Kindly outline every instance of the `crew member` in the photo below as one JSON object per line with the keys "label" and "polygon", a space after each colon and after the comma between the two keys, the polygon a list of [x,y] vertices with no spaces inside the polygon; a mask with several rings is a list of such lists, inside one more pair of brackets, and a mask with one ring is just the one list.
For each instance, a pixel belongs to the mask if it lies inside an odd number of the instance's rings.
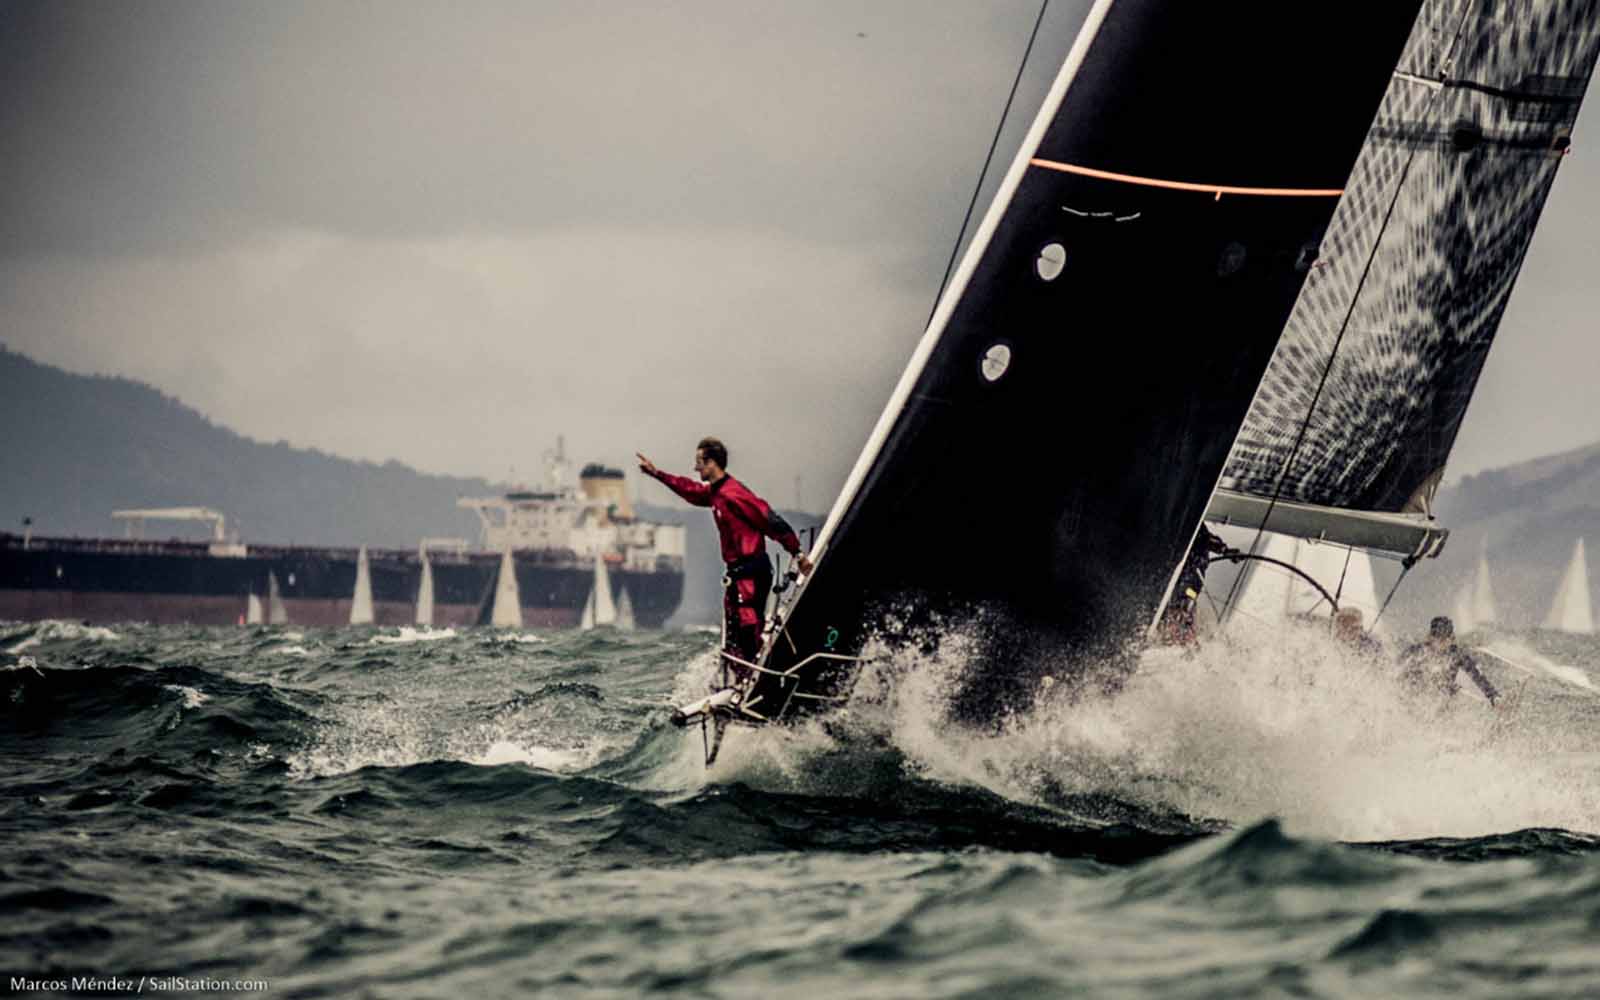
{"label": "crew member", "polygon": [[[813,563],[802,550],[796,533],[770,505],[726,471],[728,455],[725,445],[715,437],[705,437],[696,446],[694,467],[700,481],[663,472],[641,453],[637,454],[641,471],[657,479],[690,504],[710,507],[718,530],[724,569],[725,652],[746,662],[753,662],[759,653],[766,605],[773,581],[764,539],[769,536],[793,556],[802,574],[810,574]],[[741,681],[751,673],[744,665],[733,663],[735,673]]]}
{"label": "crew member", "polygon": [[1335,638],[1359,654],[1371,658],[1380,658],[1384,652],[1383,644],[1364,629],[1364,613],[1360,608],[1346,607],[1339,610],[1333,618],[1333,633]]}
{"label": "crew member", "polygon": [[1212,560],[1228,551],[1226,544],[1202,523],[1184,561],[1172,596],[1162,617],[1159,632],[1165,642],[1173,644],[1190,644],[1197,640],[1196,614],[1206,572]]}
{"label": "crew member", "polygon": [[1493,706],[1498,702],[1499,694],[1477,665],[1473,657],[1456,644],[1453,623],[1448,616],[1438,616],[1431,619],[1428,639],[1410,646],[1401,657],[1402,679],[1412,689],[1418,691],[1434,690],[1452,698],[1460,689],[1457,679],[1458,672],[1465,672]]}

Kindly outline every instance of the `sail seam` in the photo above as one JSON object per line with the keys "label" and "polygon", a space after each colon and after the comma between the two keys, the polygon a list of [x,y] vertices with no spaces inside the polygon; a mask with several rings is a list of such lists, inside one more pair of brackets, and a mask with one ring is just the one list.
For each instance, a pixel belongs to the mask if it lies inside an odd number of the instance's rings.
{"label": "sail seam", "polygon": [[1115,172],[1033,157],[1029,162],[1031,166],[1122,183],[1210,194],[1219,198],[1223,195],[1279,197],[1340,197],[1345,191],[1341,188],[1285,188],[1225,185],[1180,181]]}

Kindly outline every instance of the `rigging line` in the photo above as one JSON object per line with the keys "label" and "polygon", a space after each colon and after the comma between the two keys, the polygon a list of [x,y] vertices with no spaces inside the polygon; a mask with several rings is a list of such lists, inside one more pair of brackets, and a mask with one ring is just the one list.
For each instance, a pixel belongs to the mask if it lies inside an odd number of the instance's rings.
{"label": "rigging line", "polygon": [[1349,546],[1346,551],[1346,557],[1337,588],[1335,591],[1335,597],[1342,597],[1342,590],[1348,571],[1351,560],[1353,556],[1354,548]]}
{"label": "rigging line", "polygon": [[1365,630],[1370,633],[1375,629],[1406,576],[1415,564],[1415,560],[1407,559],[1403,564],[1402,572],[1397,578],[1389,593],[1370,626]]}
{"label": "rigging line", "polygon": [[[1269,502],[1251,546],[1252,551],[1263,533],[1277,502],[1281,497],[1289,474],[1301,448],[1355,310],[1361,301],[1362,293],[1412,169],[1419,146],[1412,145],[1375,238],[1324,368],[1292,447],[1282,466]],[[1445,53],[1445,57],[1441,64],[1446,69],[1453,64],[1453,57],[1463,35],[1470,15],[1470,8],[1464,5],[1456,33]],[[1421,117],[1426,120],[1431,114],[1443,88],[1429,94],[1429,112]],[[1237,581],[1228,598],[1229,604],[1234,599]]]}
{"label": "rigging line", "polygon": [[965,235],[1001,136],[1030,55],[1043,21],[1050,0],[1043,0],[997,126],[954,244],[925,326],[929,324],[937,310],[938,304],[947,286]]}

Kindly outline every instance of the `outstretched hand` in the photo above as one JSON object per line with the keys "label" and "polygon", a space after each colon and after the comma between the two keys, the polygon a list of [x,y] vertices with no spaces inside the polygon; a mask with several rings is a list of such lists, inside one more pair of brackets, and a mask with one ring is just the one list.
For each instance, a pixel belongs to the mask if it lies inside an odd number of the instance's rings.
{"label": "outstretched hand", "polygon": [[654,463],[641,453],[635,453],[639,461],[639,469],[646,474],[654,476],[658,470]]}
{"label": "outstretched hand", "polygon": [[804,553],[800,553],[795,557],[795,561],[803,575],[808,575],[812,572],[814,565],[813,561]]}

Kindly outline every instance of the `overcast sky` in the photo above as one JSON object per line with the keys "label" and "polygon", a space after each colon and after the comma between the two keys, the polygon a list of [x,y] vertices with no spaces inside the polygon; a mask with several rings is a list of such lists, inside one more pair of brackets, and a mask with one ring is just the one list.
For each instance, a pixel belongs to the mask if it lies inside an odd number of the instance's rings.
{"label": "overcast sky", "polygon": [[[842,482],[921,332],[975,178],[1039,6],[1034,0],[857,2],[507,3],[0,2],[0,342],[70,371],[121,374],[147,381],[240,432],[363,459],[399,459],[427,471],[534,479],[540,453],[562,432],[574,459],[625,463],[636,448],[685,473],[695,439],[714,432],[730,444],[733,470],[779,503],[793,504],[798,473],[806,508],[824,509]],[[1586,111],[1451,464],[1451,476],[1600,440],[1600,408],[1591,404],[1600,356],[1592,319],[1600,310],[1600,154]],[[1054,0],[1004,148],[1013,147],[1083,17],[1083,0]]]}

